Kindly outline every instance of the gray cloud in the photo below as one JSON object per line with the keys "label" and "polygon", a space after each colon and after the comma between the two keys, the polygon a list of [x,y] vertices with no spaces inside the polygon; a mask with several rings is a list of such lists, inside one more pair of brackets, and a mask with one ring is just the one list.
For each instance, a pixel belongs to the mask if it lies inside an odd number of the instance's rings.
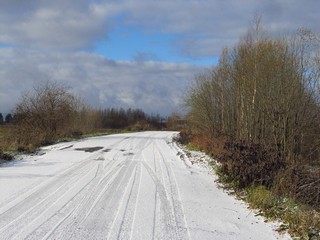
{"label": "gray cloud", "polygon": [[91,48],[96,40],[106,39],[109,30],[121,24],[138,27],[150,32],[174,33],[178,36],[172,46],[176,51],[176,53],[193,58],[200,57],[207,57],[213,54],[217,55],[222,47],[233,45],[246,30],[250,21],[256,13],[261,14],[266,27],[274,32],[293,31],[300,27],[304,27],[320,31],[319,18],[320,0],[308,0],[304,1],[296,0],[273,0],[265,1],[247,0],[239,1],[227,0],[223,1],[213,0],[163,0],[159,1],[143,0],[104,0],[76,0],[32,0],[28,1],[14,0],[1,0],[0,5],[0,43],[30,47],[69,50]]}
{"label": "gray cloud", "polygon": [[262,16],[263,24],[274,33],[293,31],[302,26],[320,32],[319,18],[320,0],[271,0],[267,1],[247,0],[240,1],[228,0],[104,0],[0,0],[0,44],[10,45],[10,48],[0,48],[0,111],[5,112],[13,109],[22,92],[30,89],[41,81],[52,80],[65,83],[91,104],[97,107],[119,106],[126,107],[140,107],[147,111],[166,113],[179,108],[181,103],[181,93],[201,67],[188,64],[157,62],[156,54],[137,51],[132,62],[116,61],[88,53],[97,41],[107,41],[108,33],[113,29],[124,26],[128,29],[132,26],[148,33],[160,33],[173,34],[171,49],[176,55],[194,59],[217,56],[223,47],[234,45],[247,30],[251,19],[257,13]]}
{"label": "gray cloud", "polygon": [[177,0],[173,1],[169,0],[156,1],[144,0],[135,1],[125,0],[121,2],[121,9],[127,13],[127,25],[142,26],[148,30],[145,31],[161,31],[167,33],[179,34],[180,38],[174,44],[174,46],[180,54],[194,58],[199,57],[207,57],[213,54],[217,55],[224,46],[231,46],[236,43],[241,35],[245,34],[249,25],[255,14],[261,14],[264,26],[274,33],[294,31],[301,27],[309,28],[320,32],[319,18],[318,9],[320,9],[320,1],[314,0],[301,1],[299,0],[273,0],[265,1],[247,0],[239,1],[227,0],[223,1],[213,0]]}
{"label": "gray cloud", "polygon": [[138,51],[138,53],[137,51],[134,57],[134,60],[138,62],[153,61],[159,61],[159,59],[157,55],[153,53],[146,52],[142,52]]}
{"label": "gray cloud", "polygon": [[0,69],[3,69],[0,73],[0,94],[1,98],[0,109],[3,113],[14,109],[15,104],[18,100],[22,92],[30,90],[36,85],[43,81],[52,80],[63,83],[71,88],[74,93],[80,96],[87,102],[93,106],[105,108],[110,107],[141,108],[148,112],[167,114],[180,109],[182,104],[181,100],[182,94],[188,84],[195,74],[200,71],[200,67],[188,64],[168,63],[154,62],[150,61],[144,62],[125,62],[109,60],[97,55],[76,53],[72,54],[52,53],[43,53],[10,49],[0,49]]}
{"label": "gray cloud", "polygon": [[108,30],[110,26],[107,21],[108,17],[112,16],[112,12],[102,7],[97,3],[81,0],[76,1],[68,0],[43,1],[37,0],[25,1],[13,0],[4,0],[0,2],[0,27],[1,31],[0,38],[0,42],[16,46],[42,49],[65,50],[82,49],[91,47],[96,39],[105,38]]}

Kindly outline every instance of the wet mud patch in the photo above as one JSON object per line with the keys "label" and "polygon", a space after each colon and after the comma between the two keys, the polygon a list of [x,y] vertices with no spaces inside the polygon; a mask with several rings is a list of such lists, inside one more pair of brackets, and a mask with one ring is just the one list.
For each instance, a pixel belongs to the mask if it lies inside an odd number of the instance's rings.
{"label": "wet mud patch", "polygon": [[101,149],[103,149],[103,147],[86,147],[84,148],[75,148],[75,150],[89,152],[91,153],[97,151]]}
{"label": "wet mud patch", "polygon": [[102,161],[106,160],[102,157],[99,157],[93,160],[97,161]]}
{"label": "wet mud patch", "polygon": [[134,155],[134,153],[130,152],[126,152],[128,153],[124,153],[123,156],[127,156]]}

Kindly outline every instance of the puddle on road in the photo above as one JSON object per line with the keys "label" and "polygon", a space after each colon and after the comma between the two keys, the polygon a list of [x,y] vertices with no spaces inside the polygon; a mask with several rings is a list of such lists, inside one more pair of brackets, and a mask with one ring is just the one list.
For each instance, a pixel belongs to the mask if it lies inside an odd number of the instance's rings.
{"label": "puddle on road", "polygon": [[89,152],[91,153],[97,151],[101,149],[103,149],[103,147],[86,147],[84,148],[77,148],[74,150]]}

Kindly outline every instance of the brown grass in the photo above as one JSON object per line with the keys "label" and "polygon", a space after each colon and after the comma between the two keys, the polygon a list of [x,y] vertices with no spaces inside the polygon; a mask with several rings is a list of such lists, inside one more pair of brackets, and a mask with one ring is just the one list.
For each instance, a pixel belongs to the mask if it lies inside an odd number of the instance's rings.
{"label": "brown grass", "polygon": [[311,167],[307,165],[294,165],[289,167],[280,173],[275,180],[273,185],[273,189],[277,194],[286,196],[297,199],[301,202],[305,204],[309,205],[320,211],[320,167]]}
{"label": "brown grass", "polygon": [[12,137],[13,133],[13,126],[11,125],[0,125],[0,150],[2,149],[4,151],[9,150],[13,147],[15,143]]}
{"label": "brown grass", "polygon": [[208,154],[213,155],[211,156],[217,157],[221,156],[225,151],[225,145],[226,141],[225,138],[221,137],[218,137],[213,139],[207,135],[205,134],[196,134],[198,135],[194,135],[190,143],[191,145],[199,147],[200,149],[204,151]]}
{"label": "brown grass", "polygon": [[195,148],[197,147],[215,157],[220,163],[216,169],[220,182],[224,183],[226,187],[233,187],[238,194],[246,192],[246,199],[253,208],[261,209],[260,213],[265,216],[272,219],[278,219],[285,223],[278,230],[288,230],[291,235],[303,239],[320,239],[320,169],[318,166],[302,165],[287,165],[284,157],[273,149],[269,149],[257,144],[242,142],[227,142],[223,137],[212,139],[207,134],[193,134],[190,136],[185,131],[182,135],[186,145],[189,144]]}

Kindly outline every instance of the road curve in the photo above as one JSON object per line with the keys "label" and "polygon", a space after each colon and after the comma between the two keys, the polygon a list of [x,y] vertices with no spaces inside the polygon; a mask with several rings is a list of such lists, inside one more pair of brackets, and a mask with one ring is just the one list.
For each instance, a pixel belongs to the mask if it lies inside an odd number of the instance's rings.
{"label": "road curve", "polygon": [[286,238],[276,233],[271,225],[258,218],[241,203],[226,194],[215,185],[213,178],[206,170],[190,164],[186,156],[182,159],[183,152],[172,140],[173,132],[143,132],[96,137],[74,142],[56,144],[42,149],[37,155],[24,157],[0,167],[0,239],[131,239],[260,239],[271,239]]}

